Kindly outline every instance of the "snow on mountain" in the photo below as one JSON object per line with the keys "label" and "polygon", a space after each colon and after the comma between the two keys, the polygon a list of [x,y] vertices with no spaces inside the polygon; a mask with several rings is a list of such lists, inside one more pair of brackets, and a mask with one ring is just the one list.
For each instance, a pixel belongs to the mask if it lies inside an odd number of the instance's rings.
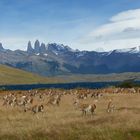
{"label": "snow on mountain", "polygon": [[107,56],[111,54],[112,54],[113,51],[108,51],[110,52],[102,52],[100,53],[102,57],[103,56]]}
{"label": "snow on mountain", "polygon": [[140,52],[140,51],[139,47],[134,47],[132,48],[118,49],[106,52],[102,52],[101,55],[104,56],[102,55],[106,56],[111,55],[113,53],[123,53],[136,54],[134,53],[139,54]]}
{"label": "snow on mountain", "polygon": [[47,45],[38,41],[34,42],[34,48],[29,40],[28,44],[27,51],[15,50],[17,51],[8,50],[4,49],[1,43],[0,46],[0,64],[4,64],[18,68],[24,70],[36,73],[45,76],[65,74],[103,74],[110,73],[131,72],[140,72],[140,64],[139,66],[140,58],[140,52],[138,47],[136,47],[125,49],[118,49],[106,52],[84,51],[74,50],[69,47],[62,44],[51,43]]}
{"label": "snow on mountain", "polygon": [[38,56],[41,54],[39,53],[35,54]]}
{"label": "snow on mountain", "polygon": [[28,42],[27,51],[29,54],[40,54],[38,53],[42,54],[46,54],[47,52],[48,51],[49,51],[55,54],[56,55],[61,54],[59,53],[72,52],[78,51],[76,50],[71,49],[69,46],[66,46],[62,44],[50,43],[46,45],[44,43],[40,43],[37,39],[34,44],[34,49],[32,46],[30,41]]}
{"label": "snow on mountain", "polygon": [[47,52],[46,54],[45,52],[44,56],[48,56]]}
{"label": "snow on mountain", "polygon": [[64,51],[75,51],[69,47],[62,44],[51,43],[47,45],[47,49],[53,51],[59,51],[57,52]]}
{"label": "snow on mountain", "polygon": [[140,52],[138,48],[139,47],[134,47],[132,48],[120,49],[115,50],[116,53],[139,53]]}
{"label": "snow on mountain", "polygon": [[82,52],[77,52],[76,55],[76,57],[82,57],[88,52],[84,51],[80,51]]}
{"label": "snow on mountain", "polygon": [[[32,48],[30,40],[28,43],[27,52],[30,53],[34,53],[39,54],[37,53],[46,54],[47,52],[48,51],[54,53],[56,55],[58,55],[64,53],[71,52],[76,53],[77,57],[79,57],[84,56],[86,51],[82,51],[76,50],[73,49],[68,46],[62,44],[50,43],[46,45],[43,43],[41,43],[37,40],[36,39],[34,46],[34,48]],[[134,47],[132,48],[118,49],[106,52],[101,48],[96,49],[95,52],[99,53],[103,56],[104,54],[104,56],[111,55],[113,53],[130,53],[134,54],[136,53],[140,53],[140,47]],[[0,48],[2,48],[1,46]]]}

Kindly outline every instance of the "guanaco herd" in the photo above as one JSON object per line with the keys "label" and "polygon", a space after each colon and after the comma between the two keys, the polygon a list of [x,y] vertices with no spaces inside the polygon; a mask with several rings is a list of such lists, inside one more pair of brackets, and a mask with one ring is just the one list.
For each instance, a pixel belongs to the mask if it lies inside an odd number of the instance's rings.
{"label": "guanaco herd", "polygon": [[[94,114],[97,107],[96,102],[98,102],[98,100],[107,94],[114,93],[112,94],[124,93],[122,94],[129,93],[133,93],[131,94],[140,93],[140,89],[138,88],[132,88],[128,89],[120,88],[106,88],[104,89],[81,89],[63,90],[54,89],[42,90],[37,90],[21,91],[14,93],[9,93],[10,91],[6,95],[4,94],[1,99],[3,101],[2,105],[6,107],[10,106],[13,107],[17,107],[21,108],[24,112],[29,112],[30,110],[34,114],[41,112],[44,112],[45,107],[48,106],[58,106],[59,108],[63,96],[70,95],[73,97],[73,101],[72,105],[77,109],[81,111],[83,115],[86,115],[88,113]],[[111,113],[115,111],[115,107],[116,107],[112,99],[109,99],[106,104],[106,111],[107,113]],[[83,103],[82,101],[86,100],[89,98],[93,99],[94,103]],[[38,99],[39,103],[34,104],[36,98]]]}

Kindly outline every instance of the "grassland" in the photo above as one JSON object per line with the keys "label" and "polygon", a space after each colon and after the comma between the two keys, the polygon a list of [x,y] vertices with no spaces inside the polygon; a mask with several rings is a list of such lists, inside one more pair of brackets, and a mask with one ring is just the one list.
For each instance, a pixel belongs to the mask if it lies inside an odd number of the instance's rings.
{"label": "grassland", "polygon": [[[97,108],[95,113],[93,116],[89,114],[86,116],[82,116],[81,112],[73,106],[73,101],[74,95],[64,95],[60,104],[60,106],[45,106],[44,113],[39,113],[35,115],[31,112],[23,112],[23,110],[17,107],[10,107],[2,106],[2,98],[0,101],[0,139],[5,140],[139,140],[140,138],[140,94],[136,93],[137,94],[105,94],[96,102]],[[116,107],[115,113],[107,113],[106,110],[107,104],[109,99],[112,99]],[[89,103],[95,103],[94,99],[88,98],[82,102]],[[1,97],[8,92],[5,91],[0,94],[0,98]],[[36,96],[36,103],[40,102]],[[19,91],[14,92],[18,93]],[[46,91],[41,91],[44,92]]]}
{"label": "grassland", "polygon": [[42,77],[38,75],[32,73],[17,69],[3,65],[0,65],[0,85],[17,84],[31,84],[42,83],[46,83],[51,81],[49,81],[50,79]]}
{"label": "grassland", "polygon": [[132,79],[140,80],[140,73],[130,73],[112,74],[105,74],[101,75],[87,74],[83,75],[79,74],[73,75],[63,75],[52,77],[48,77],[40,76],[36,74],[35,74],[25,71],[10,67],[4,65],[0,65],[0,85],[8,85],[27,84],[31,84],[48,83],[62,83],[79,82],[106,82],[117,81],[121,81],[125,80]]}
{"label": "grassland", "polygon": [[105,74],[80,74],[66,75],[68,76],[62,75],[54,77],[57,79],[55,80],[59,80],[58,83],[59,81],[62,82],[62,81],[69,82],[80,82],[78,81],[83,82],[107,82],[118,81],[122,81],[132,79],[136,79],[134,80],[140,81],[140,72],[127,72],[123,73],[119,73]]}

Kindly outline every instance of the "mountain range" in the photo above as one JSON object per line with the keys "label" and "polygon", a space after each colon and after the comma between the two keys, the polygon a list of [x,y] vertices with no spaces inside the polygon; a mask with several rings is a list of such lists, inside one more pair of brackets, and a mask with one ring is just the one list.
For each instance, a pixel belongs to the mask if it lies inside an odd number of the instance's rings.
{"label": "mountain range", "polygon": [[85,51],[75,50],[71,48],[68,46],[62,44],[50,43],[46,45],[45,43],[41,43],[37,40],[36,40],[33,47],[31,41],[28,42],[26,51],[21,50],[17,50],[11,51],[13,50],[5,49],[2,44],[1,42],[0,45],[0,64],[8,65],[9,66],[20,69],[39,74],[39,75],[46,76],[66,75],[77,74],[107,74],[112,73],[133,72],[140,72],[140,52],[139,47],[135,47],[127,49],[120,49],[114,50],[107,52]]}

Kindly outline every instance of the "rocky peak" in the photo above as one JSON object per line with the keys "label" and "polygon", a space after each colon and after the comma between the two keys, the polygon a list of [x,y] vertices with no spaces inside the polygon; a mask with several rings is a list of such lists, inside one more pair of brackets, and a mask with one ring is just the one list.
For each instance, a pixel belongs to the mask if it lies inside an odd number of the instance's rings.
{"label": "rocky peak", "polygon": [[49,51],[53,52],[57,53],[55,52],[59,53],[71,51],[74,51],[70,48],[71,47],[65,46],[62,44],[50,43],[52,44],[48,44],[47,47]]}
{"label": "rocky peak", "polygon": [[35,53],[40,53],[40,42],[37,40],[36,40],[34,45],[34,49]]}
{"label": "rocky peak", "polygon": [[2,43],[0,43],[0,51],[3,51],[4,49]]}
{"label": "rocky peak", "polygon": [[28,42],[27,51],[29,53],[34,53],[34,49],[32,48],[31,41]]}
{"label": "rocky peak", "polygon": [[41,43],[40,49],[40,53],[45,53],[47,51],[46,46],[44,43]]}

